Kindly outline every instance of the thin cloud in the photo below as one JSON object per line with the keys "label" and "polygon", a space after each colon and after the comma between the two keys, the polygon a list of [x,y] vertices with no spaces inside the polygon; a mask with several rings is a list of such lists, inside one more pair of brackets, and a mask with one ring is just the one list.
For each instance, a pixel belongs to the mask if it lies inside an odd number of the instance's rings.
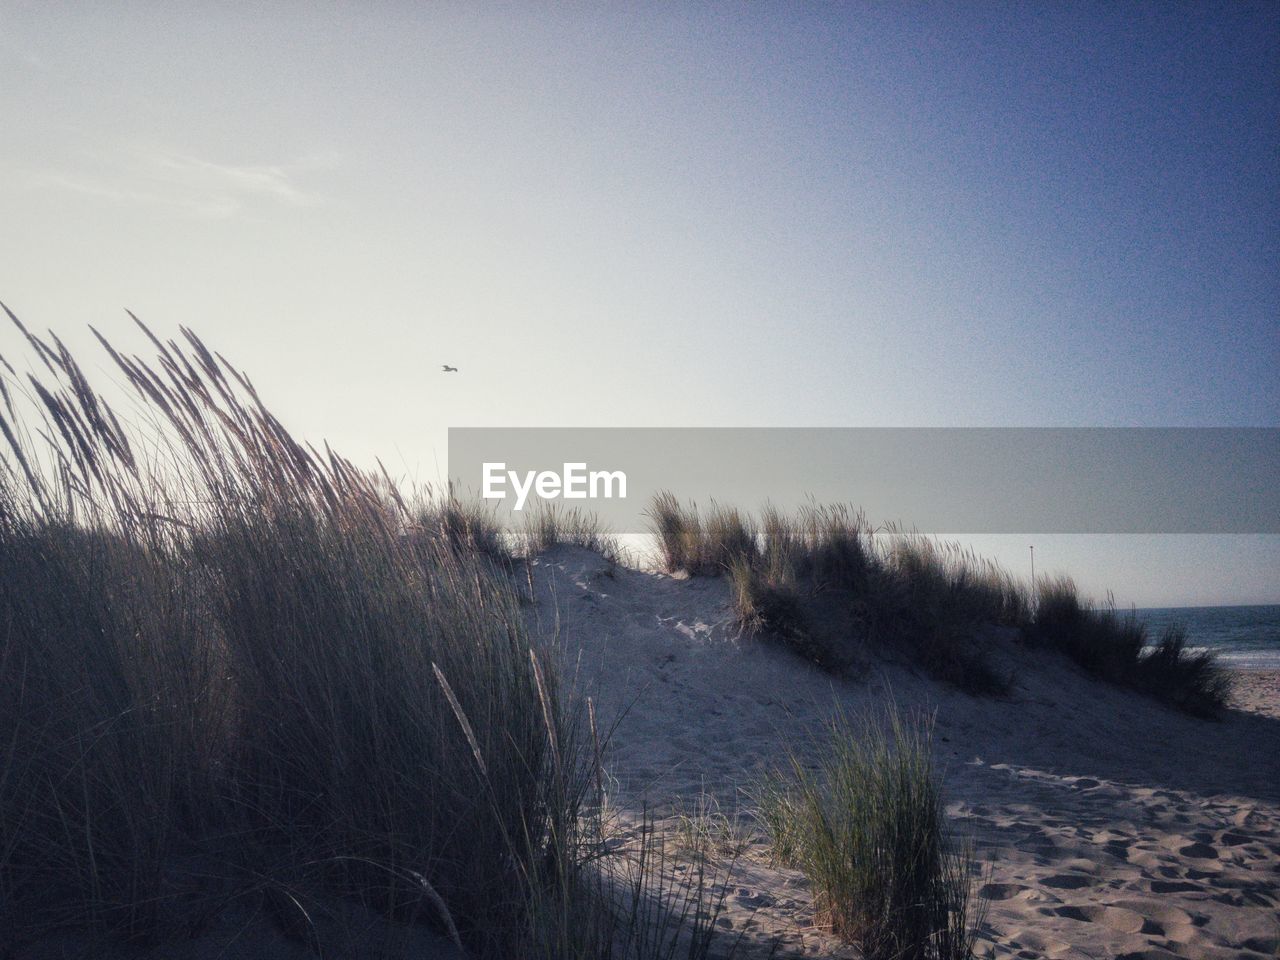
{"label": "thin cloud", "polygon": [[298,187],[285,167],[277,165],[231,165],[214,163],[192,156],[168,153],[151,154],[148,160],[161,173],[170,177],[177,183],[212,193],[233,195],[267,197],[298,206],[311,205],[317,198]]}
{"label": "thin cloud", "polygon": [[160,150],[132,151],[119,160],[105,157],[90,158],[78,168],[46,169],[29,173],[24,179],[29,188],[70,192],[117,204],[141,204],[164,207],[203,219],[221,219],[258,214],[272,206],[303,208],[321,203],[319,194],[302,189],[292,172],[295,167],[310,169],[316,165],[308,158],[297,165],[237,165],[216,163],[187,154]]}

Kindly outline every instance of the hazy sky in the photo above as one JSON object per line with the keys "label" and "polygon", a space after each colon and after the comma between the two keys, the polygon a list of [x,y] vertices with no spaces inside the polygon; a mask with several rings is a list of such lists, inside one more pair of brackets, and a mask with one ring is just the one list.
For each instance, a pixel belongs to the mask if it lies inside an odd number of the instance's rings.
{"label": "hazy sky", "polygon": [[[86,323],[134,346],[124,306],[165,332],[187,323],[252,374],[265,398],[297,432],[425,482],[443,477],[447,425],[1280,425],[1280,6],[1236,4],[631,5],[436,4],[0,4],[0,297],[33,327],[52,327],[87,354]],[[1280,601],[1279,538],[1059,537],[1036,541],[1038,567],[1070,570],[1090,590],[1141,604]],[[1028,538],[979,540],[1020,569]]]}

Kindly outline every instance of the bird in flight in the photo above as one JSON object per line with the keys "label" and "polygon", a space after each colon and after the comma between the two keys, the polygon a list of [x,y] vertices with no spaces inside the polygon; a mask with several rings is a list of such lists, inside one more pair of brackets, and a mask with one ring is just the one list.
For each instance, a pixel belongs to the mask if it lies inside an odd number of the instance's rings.
{"label": "bird in flight", "polygon": [[442,372],[458,372],[458,368],[456,367],[445,364],[442,364]]}

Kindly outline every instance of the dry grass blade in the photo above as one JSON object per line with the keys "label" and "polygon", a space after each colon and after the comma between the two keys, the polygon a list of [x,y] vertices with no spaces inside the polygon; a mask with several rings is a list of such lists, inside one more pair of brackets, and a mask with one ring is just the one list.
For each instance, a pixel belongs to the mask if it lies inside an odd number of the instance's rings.
{"label": "dry grass blade", "polygon": [[488,774],[487,766],[474,732],[469,721],[450,684],[438,665],[434,663],[431,666],[437,681],[442,689],[471,749],[476,764],[482,774],[487,778]]}

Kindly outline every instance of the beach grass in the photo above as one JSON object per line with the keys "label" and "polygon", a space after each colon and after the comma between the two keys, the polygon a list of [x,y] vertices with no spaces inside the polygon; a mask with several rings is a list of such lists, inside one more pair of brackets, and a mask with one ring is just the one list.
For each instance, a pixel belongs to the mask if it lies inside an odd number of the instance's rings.
{"label": "beach grass", "polygon": [[757,533],[747,518],[734,508],[723,508],[713,503],[703,514],[693,507],[684,505],[670,492],[661,492],[654,497],[647,514],[652,528],[657,537],[662,566],[670,572],[683,572],[693,575],[718,575],[726,573],[735,560],[754,560],[757,549]]}
{"label": "beach grass", "polygon": [[1144,648],[1137,663],[1138,683],[1151,695],[1165,700],[1181,710],[1198,716],[1210,718],[1218,716],[1230,698],[1232,689],[1231,677],[1208,651],[1188,651],[1186,629],[1176,624],[1167,628],[1153,646]]}
{"label": "beach grass", "polygon": [[409,536],[438,540],[458,556],[481,556],[503,566],[509,565],[513,559],[512,545],[497,519],[495,509],[477,498],[461,497],[450,489],[440,496],[426,496],[415,504]]}
{"label": "beach grass", "polygon": [[[561,544],[618,556],[617,544],[589,514],[541,508],[516,536],[503,531],[489,507],[454,497],[407,499],[388,478],[296,440],[262,402],[251,382],[190,332],[165,342],[151,334],[148,360],[102,345],[136,398],[126,417],[112,409],[57,337],[32,335],[14,318],[42,372],[25,380],[0,358],[0,807],[0,939],[17,945],[69,927],[145,944],[196,935],[212,917],[241,906],[309,936],[308,904],[344,899],[398,923],[423,924],[474,957],[699,958],[711,952],[725,886],[706,856],[677,877],[656,824],[615,856],[600,788],[602,743],[589,712],[562,680],[555,650],[528,635],[515,565]],[[895,529],[873,529],[851,508],[811,506],[791,516],[766,508],[758,518],[718,504],[703,513],[666,493],[649,511],[668,570],[729,578],[739,623],[835,673],[859,672],[870,649],[892,653],[969,692],[1002,694],[1010,681],[987,657],[995,629],[1063,654],[1094,676],[1141,691],[1200,717],[1219,713],[1230,689],[1224,671],[1175,628],[1151,643],[1141,622],[1082,600],[1070,580],[1040,580],[1035,590],[961,548]],[[897,717],[837,749],[822,785],[801,777],[761,799],[777,850],[822,879],[831,925],[868,944],[916,942],[927,927],[932,951],[961,949],[959,880],[925,882],[896,858],[923,856],[911,843],[939,837],[921,731]],[[843,804],[864,803],[870,826],[896,837],[882,849],[873,832],[825,850],[814,838],[829,809],[833,788]],[[703,844],[726,825],[713,810],[692,811],[675,833]],[[960,856],[938,839],[929,868],[948,876]],[[880,905],[881,928],[847,905],[852,890]],[[926,915],[902,906],[903,889],[933,896]],[[860,856],[851,876],[838,861]]]}
{"label": "beach grass", "polygon": [[997,568],[952,545],[896,530],[874,530],[861,514],[843,505],[810,505],[791,516],[767,507],[758,521],[735,510],[714,506],[705,521],[695,507],[666,494],[656,499],[650,511],[666,568],[693,575],[723,573],[729,577],[738,621],[745,631],[771,637],[832,673],[857,673],[872,651],[900,653],[935,677],[974,693],[999,694],[1008,689],[1008,678],[989,663],[981,639],[989,627],[1013,624],[1024,607],[1016,582]]}
{"label": "beach grass", "polygon": [[1091,675],[1120,685],[1129,686],[1192,715],[1210,719],[1219,716],[1230,698],[1231,676],[1209,651],[1189,651],[1184,627],[1174,624],[1152,643],[1146,624],[1132,613],[1120,614],[1111,600],[1096,606],[1080,596],[1071,578],[1061,577],[1039,580],[1035,608],[1022,631],[1031,643],[1059,649]]}
{"label": "beach grass", "polygon": [[699,870],[680,883],[657,880],[652,852],[643,846],[623,862],[600,853],[604,825],[592,793],[601,746],[579,703],[562,685],[556,657],[528,636],[508,569],[511,553],[490,514],[458,500],[408,503],[388,480],[295,440],[262,402],[252,384],[190,331],[164,343],[143,326],[154,352],[148,360],[102,345],[137,398],[132,417],[116,415],[57,337],[35,337],[10,314],[43,372],[23,382],[6,361],[0,374],[0,686],[0,940],[16,946],[64,929],[86,929],[107,940],[159,943],[199,934],[208,920],[239,904],[303,938],[315,935],[307,905],[345,899],[397,923],[424,924],[471,957],[699,957],[714,937],[714,909]]}
{"label": "beach grass", "polygon": [[1070,577],[1041,577],[1033,586],[956,542],[942,541],[894,526],[873,528],[861,513],[845,505],[808,505],[791,515],[766,505],[758,518],[714,504],[705,513],[667,492],[655,497],[648,513],[664,570],[692,575],[728,577],[736,617],[744,632],[769,637],[830,672],[849,674],[864,669],[868,652],[898,654],[936,678],[972,694],[998,696],[1008,693],[1014,676],[993,654],[1013,636],[1025,644],[1057,650],[1092,676],[1143,692],[1196,716],[1212,718],[1224,710],[1230,690],[1229,676],[1210,653],[1189,651],[1179,630],[1152,644],[1144,624],[1132,614],[1119,614],[1112,603],[1095,606],[1082,597]]}
{"label": "beach grass", "polygon": [[760,819],[772,840],[774,853],[782,863],[799,868],[813,885],[818,920],[835,934],[855,944],[868,960],[962,960],[972,955],[974,932],[981,920],[980,902],[972,896],[972,859],[968,849],[953,838],[945,814],[940,780],[932,768],[931,724],[927,719],[906,717],[891,703],[884,716],[870,714],[854,719],[837,712],[818,747],[816,770],[802,758],[808,752],[792,751],[789,765],[766,774],[756,792]]}
{"label": "beach grass", "polygon": [[559,546],[572,546],[590,550],[600,554],[615,564],[622,561],[623,551],[618,539],[606,531],[595,513],[560,506],[543,501],[531,508],[518,534],[521,552],[525,557],[531,557]]}

